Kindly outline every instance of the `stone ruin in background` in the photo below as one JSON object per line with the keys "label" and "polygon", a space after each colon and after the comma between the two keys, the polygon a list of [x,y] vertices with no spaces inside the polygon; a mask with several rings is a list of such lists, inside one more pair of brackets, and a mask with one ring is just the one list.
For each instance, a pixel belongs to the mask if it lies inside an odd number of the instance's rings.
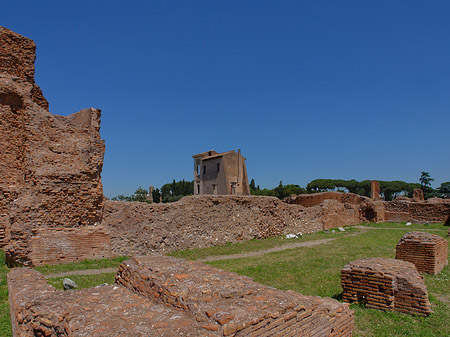
{"label": "stone ruin in background", "polygon": [[66,117],[50,114],[48,103],[34,80],[35,45],[33,41],[0,26],[0,149],[0,247],[4,246],[6,259],[11,264],[36,265],[50,263],[67,262],[79,259],[106,257],[110,256],[109,233],[98,225],[102,220],[103,200],[103,192],[100,174],[102,170],[105,143],[100,137],[100,109],[85,109]]}
{"label": "stone ruin in background", "polygon": [[435,198],[424,200],[422,191],[418,189],[414,190],[414,194],[413,198],[399,197],[392,201],[385,201],[380,199],[379,183],[376,181],[371,181],[372,190],[370,198],[351,193],[335,192],[325,192],[309,194],[292,195],[284,200],[288,203],[300,205],[308,208],[319,207],[320,211],[316,217],[320,218],[324,228],[334,228],[347,225],[355,225],[364,222],[411,222],[418,223],[445,222],[450,215],[450,199],[441,199]]}
{"label": "stone ruin in background", "polygon": [[431,274],[438,274],[448,263],[448,242],[440,236],[424,232],[409,232],[402,236],[396,247],[396,259],[398,259],[410,262],[414,264],[419,272],[423,272]]}
{"label": "stone ruin in background", "polygon": [[343,290],[343,300],[350,303],[355,302],[366,305],[369,308],[377,309],[385,311],[398,311],[403,313],[427,316],[432,313],[431,306],[428,297],[427,288],[422,277],[412,263],[405,261],[393,259],[375,258],[367,258],[351,262],[344,267],[341,271],[341,283]]}

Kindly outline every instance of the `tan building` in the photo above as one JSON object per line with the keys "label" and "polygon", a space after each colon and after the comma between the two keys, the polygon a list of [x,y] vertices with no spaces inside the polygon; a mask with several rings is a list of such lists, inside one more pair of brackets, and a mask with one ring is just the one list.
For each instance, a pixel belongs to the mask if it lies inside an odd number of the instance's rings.
{"label": "tan building", "polygon": [[194,194],[197,195],[201,194],[220,195],[234,194],[237,195],[250,195],[250,191],[245,162],[245,158],[240,154],[240,150],[236,153],[234,150],[221,153],[220,154],[213,150],[194,155]]}

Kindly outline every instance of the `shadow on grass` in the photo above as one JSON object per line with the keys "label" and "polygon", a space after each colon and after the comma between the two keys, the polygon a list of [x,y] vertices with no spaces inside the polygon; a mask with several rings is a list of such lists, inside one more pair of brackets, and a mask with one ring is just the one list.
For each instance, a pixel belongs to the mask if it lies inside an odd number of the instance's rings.
{"label": "shadow on grass", "polygon": [[341,292],[341,293],[333,295],[332,298],[339,301],[342,301],[343,297],[343,292]]}

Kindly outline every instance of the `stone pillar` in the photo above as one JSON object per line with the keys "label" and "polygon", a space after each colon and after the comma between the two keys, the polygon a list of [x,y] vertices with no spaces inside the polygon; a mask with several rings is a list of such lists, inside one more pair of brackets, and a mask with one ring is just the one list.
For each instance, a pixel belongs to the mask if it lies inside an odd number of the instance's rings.
{"label": "stone pillar", "polygon": [[423,190],[419,189],[414,189],[413,194],[413,200],[416,202],[423,202],[424,200],[424,195]]}
{"label": "stone pillar", "polygon": [[375,201],[380,200],[380,186],[378,181],[374,180],[372,180],[371,183],[371,199]]}

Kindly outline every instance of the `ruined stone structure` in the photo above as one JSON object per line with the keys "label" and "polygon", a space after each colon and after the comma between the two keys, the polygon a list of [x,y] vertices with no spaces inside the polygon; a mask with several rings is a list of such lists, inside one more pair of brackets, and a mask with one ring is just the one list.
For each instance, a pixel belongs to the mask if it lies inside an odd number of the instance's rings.
{"label": "ruined stone structure", "polygon": [[450,213],[450,201],[443,200],[442,202],[437,203],[432,200],[428,200],[424,202],[415,202],[407,200],[393,200],[395,201],[383,202],[376,208],[379,215],[380,221],[395,222],[406,222],[421,223],[430,222],[428,223],[437,222],[444,222]]}
{"label": "ruined stone structure", "polygon": [[292,195],[284,200],[286,203],[301,205],[307,208],[305,211],[308,212],[308,208],[314,207],[320,207],[319,221],[323,224],[324,229],[350,225],[355,225],[364,222],[374,222],[378,221],[376,209],[376,205],[368,198],[351,193],[333,192],[320,192],[322,193]]}
{"label": "ruined stone structure", "polygon": [[107,228],[111,235],[112,254],[127,255],[143,255],[153,252],[165,252],[191,248],[198,248],[225,244],[229,242],[240,242],[251,239],[272,237],[290,233],[310,233],[319,231],[323,229],[320,216],[323,206],[314,207],[307,209],[299,205],[289,205],[274,197],[252,196],[204,196],[187,196],[176,202],[151,204],[133,202],[105,201],[103,220],[102,224]]}
{"label": "ruined stone structure", "polygon": [[[40,245],[32,245],[32,239],[38,229],[41,237],[47,228],[51,233],[56,228],[72,228],[71,234],[78,229],[85,231],[82,227],[95,225],[101,222],[103,205],[103,192],[100,175],[103,163],[104,141],[100,139],[100,110],[91,108],[82,110],[68,117],[52,115],[48,110],[48,104],[34,80],[35,45],[33,41],[0,26],[0,150],[0,245],[6,245],[5,254],[9,262],[29,265],[36,259],[48,262],[39,250]],[[97,253],[104,256],[104,251]],[[58,237],[62,238],[62,232]]]}
{"label": "ruined stone structure", "polygon": [[321,220],[325,228],[329,228],[347,225],[352,225],[364,222],[413,222],[417,223],[434,222],[444,222],[450,214],[450,200],[444,199],[430,199],[426,201],[416,202],[412,199],[407,198],[397,199],[393,201],[374,201],[369,198],[350,193],[332,192],[323,192],[321,193],[293,195],[284,200],[288,203],[301,205],[305,207],[323,206]]}
{"label": "ruined stone structure", "polygon": [[116,284],[81,290],[55,291],[37,271],[26,268],[14,268],[7,277],[10,294],[10,306],[13,329],[17,336],[107,336],[116,335],[139,336],[284,336],[351,336],[354,324],[353,313],[346,304],[332,299],[301,295],[292,291],[282,291],[256,283],[251,278],[219,270],[197,262],[190,262],[165,256],[145,256],[123,262],[116,276]]}
{"label": "ruined stone structure", "polygon": [[239,149],[237,154],[234,150],[221,153],[220,154],[213,150],[194,155],[194,195],[201,195],[205,194],[214,195],[225,195],[229,194],[236,195],[250,195],[250,190],[245,162],[245,158],[241,154]]}
{"label": "ruined stone structure", "polygon": [[424,199],[424,195],[423,190],[419,189],[414,189],[413,194],[413,200],[416,202],[422,202],[426,199]]}
{"label": "ruined stone structure", "polygon": [[381,200],[380,199],[380,186],[378,181],[374,180],[372,180],[371,183],[371,199],[375,201]]}
{"label": "ruined stone structure", "polygon": [[424,232],[409,232],[402,236],[396,247],[396,259],[410,262],[414,264],[419,272],[423,272],[431,274],[438,274],[448,263],[448,244],[446,240],[440,236]]}
{"label": "ruined stone structure", "polygon": [[427,316],[432,312],[425,283],[415,267],[412,263],[400,260],[377,258],[366,258],[349,263],[341,270],[341,283],[343,290],[343,300],[347,302],[358,302],[366,305],[367,307],[386,311],[398,311],[403,313]]}

